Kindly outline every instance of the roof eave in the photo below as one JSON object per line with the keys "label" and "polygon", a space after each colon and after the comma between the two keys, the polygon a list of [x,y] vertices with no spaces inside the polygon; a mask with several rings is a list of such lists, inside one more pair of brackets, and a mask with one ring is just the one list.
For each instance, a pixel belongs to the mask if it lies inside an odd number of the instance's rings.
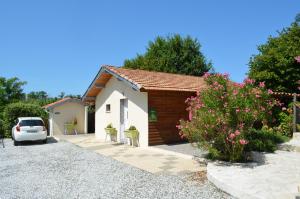
{"label": "roof eave", "polygon": [[102,66],[101,69],[100,69],[92,82],[82,97],[81,100],[84,101],[84,100],[87,96],[87,95],[91,89],[95,86],[96,81],[103,73],[107,73],[113,76],[120,81],[123,81],[129,85],[133,90],[137,91],[141,91],[142,87],[142,86],[134,82],[130,81],[127,79],[118,74],[104,66]]}

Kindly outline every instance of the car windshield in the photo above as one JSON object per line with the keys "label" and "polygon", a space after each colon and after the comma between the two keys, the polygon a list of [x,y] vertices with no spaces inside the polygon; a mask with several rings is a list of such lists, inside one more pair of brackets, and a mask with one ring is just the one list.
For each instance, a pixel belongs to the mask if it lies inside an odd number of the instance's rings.
{"label": "car windshield", "polygon": [[39,120],[24,120],[20,121],[19,125],[22,126],[44,126],[44,125],[43,121]]}

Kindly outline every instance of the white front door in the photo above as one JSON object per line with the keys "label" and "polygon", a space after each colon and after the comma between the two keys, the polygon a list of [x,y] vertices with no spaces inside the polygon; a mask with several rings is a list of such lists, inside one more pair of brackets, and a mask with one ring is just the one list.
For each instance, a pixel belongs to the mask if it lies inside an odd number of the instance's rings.
{"label": "white front door", "polygon": [[122,143],[126,143],[127,142],[127,138],[126,140],[124,131],[128,128],[128,99],[121,99],[120,102],[120,140]]}

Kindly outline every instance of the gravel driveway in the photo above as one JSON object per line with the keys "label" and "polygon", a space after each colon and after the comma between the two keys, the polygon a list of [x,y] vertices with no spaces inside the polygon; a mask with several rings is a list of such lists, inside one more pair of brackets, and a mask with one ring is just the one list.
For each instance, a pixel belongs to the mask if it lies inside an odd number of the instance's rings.
{"label": "gravel driveway", "polygon": [[221,192],[212,185],[207,182],[201,185],[173,176],[155,175],[133,167],[115,160],[78,147],[72,144],[65,142],[42,144],[26,144],[18,147],[14,147],[11,140],[5,140],[6,148],[0,148],[0,198],[94,198],[186,198],[229,198],[227,195]]}

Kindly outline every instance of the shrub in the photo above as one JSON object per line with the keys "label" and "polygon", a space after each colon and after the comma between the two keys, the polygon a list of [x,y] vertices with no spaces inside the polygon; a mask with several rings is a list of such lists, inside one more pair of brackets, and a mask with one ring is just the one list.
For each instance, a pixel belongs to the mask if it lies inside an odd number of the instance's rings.
{"label": "shrub", "polygon": [[48,117],[48,116],[47,112],[42,109],[39,105],[33,104],[31,104],[19,102],[17,103],[13,103],[6,106],[3,113],[4,123],[5,135],[6,137],[10,137],[11,135],[11,129],[14,125],[18,117],[41,117],[44,121],[46,125]]}
{"label": "shrub", "polygon": [[106,128],[113,128],[112,124],[110,124],[112,123],[108,124]]}
{"label": "shrub", "polygon": [[4,124],[3,120],[0,119],[0,138],[2,134],[3,136],[4,134]]}
{"label": "shrub", "polygon": [[136,130],[136,127],[134,126],[130,126],[128,130]]}
{"label": "shrub", "polygon": [[279,119],[278,117],[279,122],[279,126],[275,128],[275,129],[283,135],[287,136],[292,137],[293,129],[293,120],[292,109],[290,108],[287,109],[283,108],[283,111],[279,113]]}
{"label": "shrub", "polygon": [[208,88],[197,94],[197,95],[187,99],[189,117],[188,121],[181,120],[178,127],[181,131],[181,135],[186,138],[191,142],[198,142],[199,145],[207,149],[213,157],[220,159],[232,161],[240,161],[244,152],[244,147],[248,144],[247,135],[255,123],[267,123],[271,120],[272,110],[273,106],[280,103],[278,101],[274,100],[270,97],[272,91],[266,89],[263,82],[259,83],[259,87],[254,87],[254,80],[247,79],[242,83],[233,83],[229,80],[228,75],[215,74],[213,75],[206,74],[204,78]]}
{"label": "shrub", "polygon": [[246,145],[245,150],[248,151],[270,152],[274,152],[277,148],[277,144],[279,144],[288,141],[289,138],[276,131],[272,128],[267,128],[269,127],[264,126],[261,130],[251,129],[250,133],[246,134],[246,139],[248,139],[250,143]]}

